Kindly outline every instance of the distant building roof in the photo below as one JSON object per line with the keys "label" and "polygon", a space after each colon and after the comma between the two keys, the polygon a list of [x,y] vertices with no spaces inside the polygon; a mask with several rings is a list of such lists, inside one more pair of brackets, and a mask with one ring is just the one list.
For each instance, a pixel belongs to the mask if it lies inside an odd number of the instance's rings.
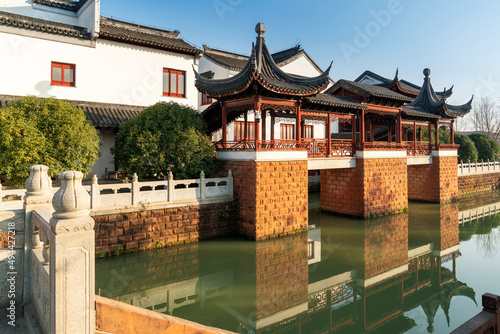
{"label": "distant building roof", "polygon": [[372,85],[368,84],[364,84],[359,82],[346,80],[343,79],[336,82],[332,87],[328,89],[327,93],[332,93],[341,87],[347,89],[357,90],[363,93],[368,94],[375,97],[382,98],[387,98],[404,102],[410,102],[414,99],[398,93],[381,86]]}
{"label": "distant building roof", "polygon": [[454,118],[466,115],[471,110],[472,104],[472,98],[468,103],[458,106],[450,105],[445,102],[445,97],[438,98],[430,82],[430,69],[426,68],[424,72],[425,77],[423,86],[418,95],[413,102],[402,107],[403,115],[417,117],[442,118]]}
{"label": "distant building roof", "polygon": [[[240,70],[244,68],[249,58],[249,56],[244,55],[221,50],[208,47],[207,45],[203,45],[204,51],[204,56],[222,67],[233,70]],[[311,62],[318,72],[322,73],[323,72],[299,45],[293,47],[288,49],[273,53],[272,58],[279,67],[285,66],[302,55],[305,55]]]}
{"label": "distant building roof", "polygon": [[326,88],[330,81],[328,76],[330,68],[317,77],[301,77],[283,72],[275,62],[268,49],[263,35],[265,31],[265,24],[259,23],[256,28],[258,35],[256,42],[252,49],[252,53],[242,70],[234,76],[223,79],[208,79],[200,75],[195,70],[196,82],[196,86],[199,91],[215,98],[237,94],[248,88],[252,82],[256,82],[265,89],[273,93],[284,94],[299,96],[305,96],[314,95]]}
{"label": "distant building roof", "polygon": [[44,20],[27,16],[16,14],[0,11],[0,26],[8,26],[19,29],[28,30],[63,36],[72,37],[72,38],[89,40],[91,39],[91,35],[86,28],[52,21]]}
{"label": "distant building roof", "polygon": [[[397,68],[394,79],[389,79],[379,75],[371,71],[366,71],[362,73],[359,77],[354,80],[356,82],[360,82],[367,77],[379,82],[371,85],[384,87],[406,96],[411,97],[416,97],[420,91],[421,87],[408,81],[399,79],[398,70]],[[448,97],[452,95],[453,89],[453,85],[450,89],[446,89],[442,92],[436,92],[437,95],[442,97],[443,96]]]}
{"label": "distant building roof", "polygon": [[[67,100],[67,102],[84,111],[87,118],[96,128],[104,129],[117,130],[119,126],[129,119],[137,115],[147,107],[141,106],[124,105],[118,104],[81,101]],[[21,97],[22,96],[4,95],[0,95],[0,109],[6,106],[11,102]]]}
{"label": "distant building roof", "polygon": [[125,43],[166,50],[189,54],[200,54],[202,51],[178,37],[179,31],[164,30],[140,25],[105,17],[101,16],[99,37],[105,39],[117,41]]}

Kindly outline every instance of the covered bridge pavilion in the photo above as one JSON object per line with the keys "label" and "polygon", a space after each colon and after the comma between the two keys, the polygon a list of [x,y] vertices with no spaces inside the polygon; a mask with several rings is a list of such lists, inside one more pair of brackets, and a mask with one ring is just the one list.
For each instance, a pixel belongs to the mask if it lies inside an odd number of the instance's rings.
{"label": "covered bridge pavilion", "polygon": [[[324,92],[330,82],[328,75],[331,67],[317,77],[307,78],[285,73],[275,63],[265,43],[265,25],[259,22],[256,29],[258,36],[246,65],[237,75],[224,79],[210,79],[196,73],[196,85],[199,91],[216,100],[203,114],[211,134],[222,129],[222,139],[216,143],[219,169],[232,169],[235,180],[235,197],[238,203],[239,227],[241,233],[259,239],[307,228],[307,169],[323,169],[321,176],[321,206],[323,210],[364,217],[401,211],[407,208],[409,198],[440,202],[451,200],[458,195],[457,180],[457,146],[452,143],[440,145],[437,128],[445,124],[453,133],[453,119],[469,112],[471,102],[463,106],[451,106],[436,95],[430,83],[429,70],[425,70],[424,85],[415,99],[382,87],[341,80]],[[294,140],[275,139],[274,126],[267,126],[267,121],[274,125],[276,117],[295,118]],[[304,139],[304,123],[306,119],[325,121],[325,139]],[[227,125],[240,116],[244,117],[244,134],[241,141],[227,141]],[[416,188],[427,188],[423,195],[412,196],[415,192],[409,174],[416,176],[420,182]],[[256,124],[252,138],[248,139],[249,129],[247,121],[249,113],[254,113]],[[435,129],[435,140],[422,141],[422,128]],[[341,133],[332,136],[331,130],[332,118],[339,119]],[[408,129],[413,129],[411,141],[406,134]]]}

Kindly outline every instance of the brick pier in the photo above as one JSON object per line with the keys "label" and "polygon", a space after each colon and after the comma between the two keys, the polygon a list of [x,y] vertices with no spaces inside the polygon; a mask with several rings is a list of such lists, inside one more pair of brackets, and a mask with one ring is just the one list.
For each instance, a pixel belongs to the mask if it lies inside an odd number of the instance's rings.
{"label": "brick pier", "polygon": [[356,167],[347,169],[335,169],[323,170],[321,176],[321,210],[362,217],[398,212],[408,208],[407,163],[406,151],[359,151],[356,155]]}
{"label": "brick pier", "polygon": [[224,173],[232,169],[234,181],[234,197],[236,209],[236,231],[240,234],[255,239],[263,239],[292,233],[298,230],[308,229],[308,178],[307,151],[224,151],[218,153],[218,169]]}

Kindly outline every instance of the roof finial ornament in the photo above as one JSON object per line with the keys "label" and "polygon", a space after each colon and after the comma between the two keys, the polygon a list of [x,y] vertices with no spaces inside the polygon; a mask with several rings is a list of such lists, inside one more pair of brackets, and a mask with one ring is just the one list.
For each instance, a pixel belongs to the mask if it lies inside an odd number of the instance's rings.
{"label": "roof finial ornament", "polygon": [[423,71],[423,74],[428,78],[430,76],[431,70],[429,68],[425,68]]}
{"label": "roof finial ornament", "polygon": [[397,68],[396,73],[394,79],[394,81],[398,81],[399,80],[398,76],[399,68]]}
{"label": "roof finial ornament", "polygon": [[264,23],[260,22],[256,25],[255,30],[258,35],[258,37],[264,37],[263,34],[265,33],[266,29],[266,27]]}

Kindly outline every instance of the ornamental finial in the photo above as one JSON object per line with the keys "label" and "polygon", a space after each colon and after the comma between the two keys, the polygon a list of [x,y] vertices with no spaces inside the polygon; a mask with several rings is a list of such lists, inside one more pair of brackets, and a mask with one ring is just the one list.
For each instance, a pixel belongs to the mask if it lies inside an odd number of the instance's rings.
{"label": "ornamental finial", "polygon": [[259,37],[263,37],[264,32],[265,34],[266,28],[266,27],[264,23],[261,22],[256,25],[255,30]]}
{"label": "ornamental finial", "polygon": [[52,202],[55,212],[54,216],[58,218],[75,218],[75,217],[88,215],[88,211],[90,207],[90,202],[89,195],[82,185],[83,174],[78,171],[67,171],[60,174],[61,185],[59,190],[54,195]]}
{"label": "ornamental finial", "polygon": [[428,78],[430,76],[431,70],[429,68],[425,68],[423,71],[423,74],[426,75],[424,76]]}

